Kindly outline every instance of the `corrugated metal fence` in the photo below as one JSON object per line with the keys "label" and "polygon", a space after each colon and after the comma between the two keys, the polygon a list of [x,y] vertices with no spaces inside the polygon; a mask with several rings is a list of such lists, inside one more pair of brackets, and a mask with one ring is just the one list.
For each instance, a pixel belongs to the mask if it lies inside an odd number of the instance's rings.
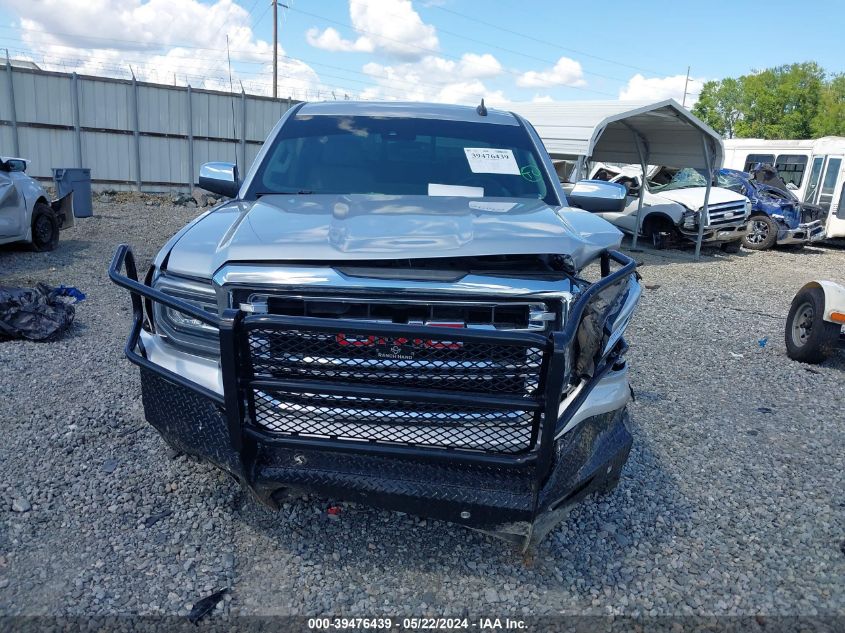
{"label": "corrugated metal fence", "polygon": [[236,156],[242,175],[249,168],[271,128],[295,102],[243,94],[235,94],[99,77],[18,68],[6,63],[0,81],[0,155],[12,155],[30,159],[29,175],[39,179],[52,179],[52,168],[88,167],[96,188],[137,189],[145,191],[163,191],[187,187],[196,182],[200,164],[213,160],[234,161]]}

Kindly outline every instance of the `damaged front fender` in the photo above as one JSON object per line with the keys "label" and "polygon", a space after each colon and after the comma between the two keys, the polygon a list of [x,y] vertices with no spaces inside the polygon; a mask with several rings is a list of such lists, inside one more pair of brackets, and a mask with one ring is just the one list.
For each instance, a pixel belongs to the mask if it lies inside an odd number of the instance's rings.
{"label": "damaged front fender", "polygon": [[64,196],[51,202],[50,205],[57,217],[60,229],[65,229],[74,226],[73,196],[73,192],[71,191]]}

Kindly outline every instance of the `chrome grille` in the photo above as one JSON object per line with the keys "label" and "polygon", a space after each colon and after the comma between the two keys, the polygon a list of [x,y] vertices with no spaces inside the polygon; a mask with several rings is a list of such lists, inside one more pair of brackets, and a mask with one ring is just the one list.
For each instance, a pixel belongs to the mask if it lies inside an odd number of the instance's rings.
{"label": "chrome grille", "polygon": [[729,225],[728,224],[734,225],[744,220],[746,212],[746,206],[744,201],[733,201],[728,203],[714,204],[708,204],[709,218],[709,226]]}

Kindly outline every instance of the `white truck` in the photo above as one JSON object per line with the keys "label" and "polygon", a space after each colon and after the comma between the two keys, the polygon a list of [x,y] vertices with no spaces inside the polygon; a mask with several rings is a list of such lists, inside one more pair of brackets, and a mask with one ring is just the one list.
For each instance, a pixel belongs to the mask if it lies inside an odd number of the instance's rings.
{"label": "white truck", "polygon": [[[640,236],[646,238],[656,248],[663,248],[677,240],[696,240],[698,233],[698,222],[705,198],[706,178],[696,169],[680,169],[655,166],[649,168],[643,200]],[[708,215],[703,234],[703,243],[718,243],[726,252],[738,252],[746,234],[751,206],[746,197],[731,190],[719,187],[711,187],[708,208]],[[597,213],[629,235],[636,231],[642,173],[640,166],[621,166],[604,163],[595,163],[590,171],[590,178],[622,184],[629,190],[624,210]]]}

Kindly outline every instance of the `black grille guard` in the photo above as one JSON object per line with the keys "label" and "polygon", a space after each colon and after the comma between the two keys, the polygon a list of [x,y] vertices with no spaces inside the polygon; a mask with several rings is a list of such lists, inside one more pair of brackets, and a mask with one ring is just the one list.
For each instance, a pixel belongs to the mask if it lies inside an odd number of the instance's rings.
{"label": "black grille guard", "polygon": [[[446,336],[442,328],[318,318],[249,314],[236,309],[227,309],[220,317],[139,282],[132,249],[124,243],[117,248],[109,268],[109,279],[130,292],[132,304],[132,327],[123,351],[131,362],[216,403],[225,413],[231,447],[238,452],[243,450],[245,437],[270,445],[397,456],[506,466],[533,465],[541,479],[550,468],[558,425],[572,416],[583,402],[589,390],[584,390],[560,413],[561,395],[572,368],[579,327],[592,304],[615,285],[621,286],[612,299],[600,298],[610,306],[604,313],[605,332],[617,315],[625,279],[636,274],[636,261],[614,250],[601,254],[601,279],[589,286],[570,307],[563,331],[545,335],[523,332],[450,330]],[[465,345],[480,344],[541,350],[542,358],[536,390],[524,395],[467,392],[428,388],[411,388],[393,385],[351,384],[254,373],[249,336],[253,331],[283,329],[290,332],[375,335],[389,339],[444,339]],[[255,423],[255,395],[259,390],[298,395],[320,394],[326,398],[351,397],[444,408],[531,412],[530,439],[522,450],[506,453],[374,441],[273,434]],[[184,313],[219,330],[223,396],[149,360],[140,337],[144,324],[144,301],[158,303]],[[611,349],[597,354],[592,384],[623,355],[627,344],[621,338]],[[611,261],[621,266],[611,273]]]}

